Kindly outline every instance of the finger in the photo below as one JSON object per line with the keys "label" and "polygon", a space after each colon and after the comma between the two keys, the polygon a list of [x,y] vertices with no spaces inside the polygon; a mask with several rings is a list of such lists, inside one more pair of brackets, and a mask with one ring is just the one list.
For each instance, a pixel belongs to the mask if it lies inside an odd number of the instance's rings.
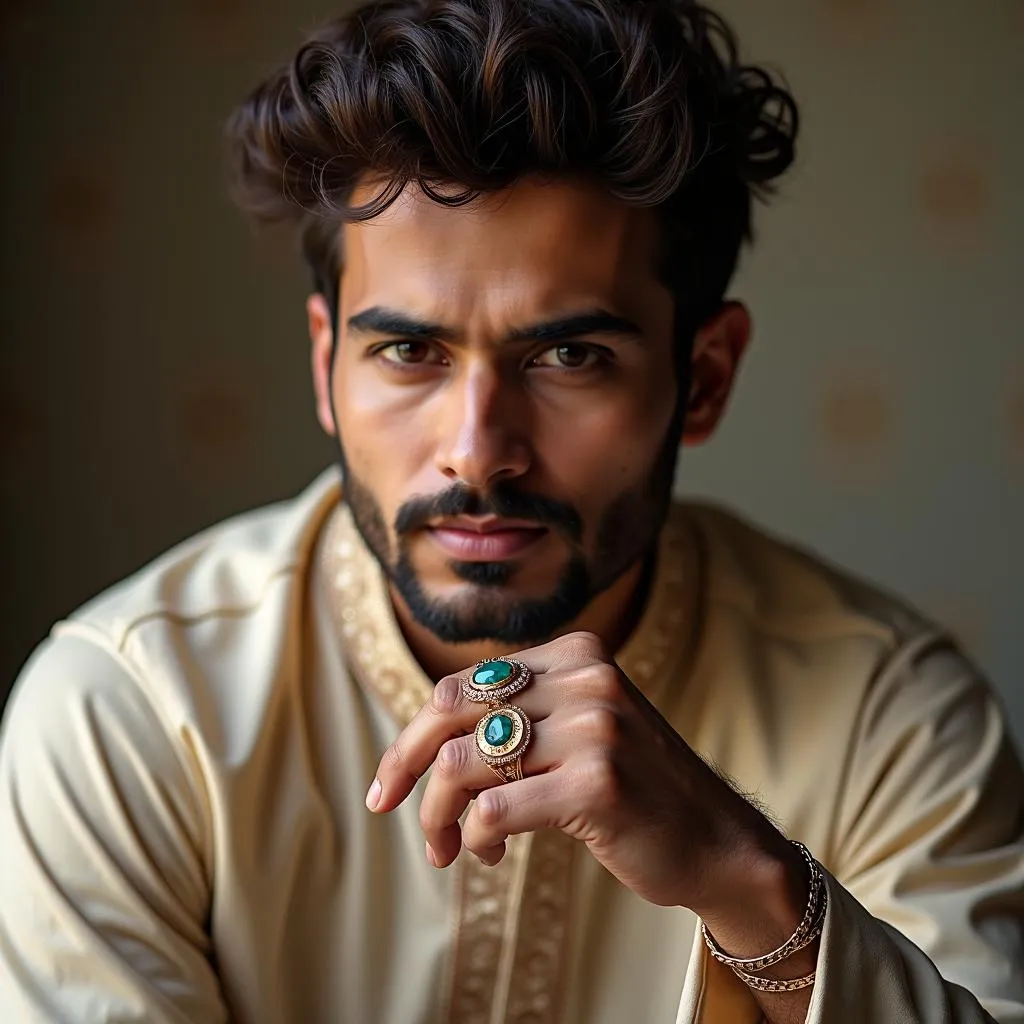
{"label": "finger", "polygon": [[[488,765],[479,757],[474,734],[448,740],[441,747],[430,775],[420,808],[419,817],[426,840],[433,851],[435,866],[444,867],[455,861],[462,844],[459,820],[472,800],[484,790],[503,784]],[[561,763],[557,742],[558,730],[551,727],[549,722],[533,729],[531,742],[523,757],[522,768],[525,775],[539,775],[554,769]]]}
{"label": "finger", "polygon": [[523,662],[537,675],[585,665],[594,662],[612,662],[599,637],[592,633],[579,631],[561,636],[545,644],[510,655],[510,657]]}
{"label": "finger", "polygon": [[579,790],[573,771],[567,764],[557,769],[483,791],[475,801],[462,827],[462,845],[489,865],[501,859],[505,841],[511,836],[546,828],[566,828],[577,813],[575,795]]}
{"label": "finger", "polygon": [[613,704],[621,700],[630,685],[614,660],[607,655],[599,638],[588,632],[576,632],[511,656],[527,665],[535,677],[535,685],[527,690],[521,698],[515,698],[532,714],[542,709],[534,706],[533,701],[539,699],[543,702],[543,713],[549,715],[556,709],[594,702]]}
{"label": "finger", "polygon": [[[394,809],[405,799],[436,758],[441,746],[449,739],[466,734],[474,727],[481,714],[481,706],[468,701],[462,693],[458,676],[448,676],[438,682],[428,700],[382,756],[366,802],[372,811],[385,812]],[[377,799],[373,799],[375,787]]]}
{"label": "finger", "polygon": [[[487,705],[466,699],[461,688],[461,675],[444,677],[436,686],[430,698],[382,757],[367,800],[369,808],[378,812],[390,811],[401,803],[434,762],[442,745],[451,738],[472,733],[477,723],[487,712]],[[538,686],[536,678],[516,701],[535,723],[544,720],[562,700],[558,685]]]}

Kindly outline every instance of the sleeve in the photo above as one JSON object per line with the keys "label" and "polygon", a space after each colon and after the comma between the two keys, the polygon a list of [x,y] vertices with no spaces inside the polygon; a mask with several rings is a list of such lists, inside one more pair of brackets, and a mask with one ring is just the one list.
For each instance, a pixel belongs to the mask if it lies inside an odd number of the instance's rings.
{"label": "sleeve", "polygon": [[211,943],[205,928],[210,902],[208,831],[203,803],[182,743],[174,741],[127,664],[117,654],[85,638],[67,633],[44,643],[19,678],[0,729],[0,1021],[39,1024],[43,1022],[181,1024],[212,1024],[228,1019],[211,962]]}
{"label": "sleeve", "polygon": [[830,897],[807,1024],[978,1024],[994,1019],[1001,1024],[1024,1024],[1024,781],[999,708],[985,681],[947,639],[932,638],[919,641],[901,652],[875,682],[864,708],[849,759],[846,793],[840,804],[827,884]]}

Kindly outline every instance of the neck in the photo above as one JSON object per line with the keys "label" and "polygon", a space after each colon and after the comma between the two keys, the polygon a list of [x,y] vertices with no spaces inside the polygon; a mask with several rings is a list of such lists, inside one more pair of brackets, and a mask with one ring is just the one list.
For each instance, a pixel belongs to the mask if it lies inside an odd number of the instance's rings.
{"label": "neck", "polygon": [[[646,560],[641,558],[609,587],[596,596],[578,617],[559,631],[559,635],[579,631],[589,631],[600,637],[607,651],[616,652],[625,644],[640,619],[646,600],[651,574],[647,569]],[[416,621],[397,592],[391,587],[390,596],[397,620],[410,651],[430,679],[436,681],[445,676],[463,670],[481,660],[514,653],[505,645],[491,641],[482,641],[463,644],[447,644]]]}

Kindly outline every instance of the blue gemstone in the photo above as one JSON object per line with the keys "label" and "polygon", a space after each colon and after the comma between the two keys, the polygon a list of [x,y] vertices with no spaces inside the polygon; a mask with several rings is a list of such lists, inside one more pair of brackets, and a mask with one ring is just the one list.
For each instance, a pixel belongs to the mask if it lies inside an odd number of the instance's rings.
{"label": "blue gemstone", "polygon": [[494,714],[487,722],[484,732],[484,737],[488,744],[494,747],[503,746],[513,736],[514,725],[511,717],[505,714]]}
{"label": "blue gemstone", "polygon": [[495,686],[505,681],[512,675],[513,666],[506,662],[498,661],[487,661],[480,665],[474,672],[472,676],[472,682],[478,686]]}

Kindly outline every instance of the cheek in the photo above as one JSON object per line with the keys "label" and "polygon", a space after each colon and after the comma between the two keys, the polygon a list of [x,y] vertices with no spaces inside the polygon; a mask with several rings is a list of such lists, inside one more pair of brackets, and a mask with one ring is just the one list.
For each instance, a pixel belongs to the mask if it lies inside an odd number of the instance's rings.
{"label": "cheek", "polygon": [[408,413],[408,409],[402,412],[402,392],[385,386],[372,368],[343,351],[339,353],[332,380],[332,393],[339,422],[348,421],[353,427],[368,428],[393,429]]}
{"label": "cheek", "polygon": [[421,422],[424,412],[422,401],[403,395],[396,396],[394,389],[384,388],[368,374],[355,367],[340,365],[335,374],[333,396],[339,434],[350,469],[389,508],[410,492],[410,483],[430,460],[428,446],[429,433]]}
{"label": "cheek", "polygon": [[546,425],[544,443],[553,472],[575,481],[579,490],[596,490],[605,494],[647,474],[662,452],[674,414],[676,393],[674,380],[670,374],[648,380],[645,387],[596,396],[576,409],[569,429],[562,417]]}

